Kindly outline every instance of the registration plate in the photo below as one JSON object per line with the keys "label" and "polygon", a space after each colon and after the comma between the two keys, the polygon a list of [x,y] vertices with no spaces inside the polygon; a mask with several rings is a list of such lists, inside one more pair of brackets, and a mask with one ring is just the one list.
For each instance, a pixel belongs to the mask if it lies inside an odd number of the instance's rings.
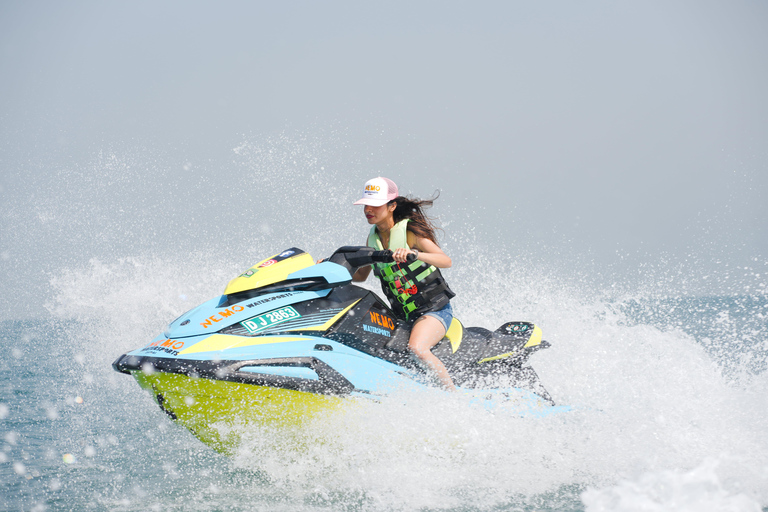
{"label": "registration plate", "polygon": [[301,316],[292,306],[287,306],[263,314],[242,322],[241,325],[247,329],[251,333],[256,333],[277,324],[300,317]]}

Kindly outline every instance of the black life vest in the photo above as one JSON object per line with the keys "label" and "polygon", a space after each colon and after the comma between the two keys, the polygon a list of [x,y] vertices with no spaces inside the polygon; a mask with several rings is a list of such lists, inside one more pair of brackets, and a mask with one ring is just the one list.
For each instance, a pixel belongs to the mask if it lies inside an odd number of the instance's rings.
{"label": "black life vest", "polygon": [[[380,279],[383,292],[389,300],[396,315],[406,320],[412,320],[427,312],[439,310],[446,306],[455,294],[448,286],[439,269],[420,260],[409,263],[377,263],[373,264],[374,275]],[[390,232],[389,250],[394,250],[400,248],[410,249],[407,243],[407,224],[410,219],[404,219],[393,226]],[[368,245],[378,250],[384,250],[383,246],[375,225],[368,236]]]}

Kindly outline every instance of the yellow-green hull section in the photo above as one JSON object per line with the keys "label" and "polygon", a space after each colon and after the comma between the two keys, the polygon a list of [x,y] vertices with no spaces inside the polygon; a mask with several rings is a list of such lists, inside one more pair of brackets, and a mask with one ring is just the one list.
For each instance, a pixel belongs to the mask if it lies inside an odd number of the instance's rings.
{"label": "yellow-green hull section", "polygon": [[132,373],[142,388],[150,392],[160,407],[179,423],[188,429],[205,444],[221,453],[232,454],[237,450],[245,434],[256,434],[259,430],[270,431],[293,431],[310,421],[340,409],[345,399],[338,396],[317,394],[287,389],[192,377],[180,374],[157,372],[147,374],[138,370]]}

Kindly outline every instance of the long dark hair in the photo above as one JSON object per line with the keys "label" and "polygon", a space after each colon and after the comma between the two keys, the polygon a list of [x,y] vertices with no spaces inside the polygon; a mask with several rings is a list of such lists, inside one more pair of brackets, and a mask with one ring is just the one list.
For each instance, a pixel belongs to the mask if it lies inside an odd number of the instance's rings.
{"label": "long dark hair", "polygon": [[408,226],[408,230],[412,231],[418,238],[427,238],[438,246],[437,238],[435,233],[437,229],[432,220],[424,213],[424,209],[432,206],[434,202],[439,196],[439,192],[436,192],[434,198],[423,200],[406,196],[400,196],[389,202],[389,204],[395,203],[396,207],[393,213],[393,221],[397,223],[407,218],[410,219]]}

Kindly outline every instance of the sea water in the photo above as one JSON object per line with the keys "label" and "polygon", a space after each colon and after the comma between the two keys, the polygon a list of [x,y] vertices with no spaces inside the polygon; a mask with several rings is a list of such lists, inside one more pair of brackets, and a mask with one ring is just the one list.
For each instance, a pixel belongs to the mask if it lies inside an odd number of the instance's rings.
{"label": "sea water", "polygon": [[[531,362],[557,403],[575,406],[573,411],[544,418],[527,418],[474,406],[470,400],[436,390],[353,407],[306,427],[302,432],[251,431],[239,452],[230,458],[216,453],[169,419],[131,377],[112,371],[114,358],[149,341],[174,317],[220,292],[226,280],[242,271],[236,263],[198,259],[191,272],[178,273],[185,261],[173,260],[156,258],[97,261],[58,272],[50,284],[51,296],[37,320],[1,322],[0,332],[0,510],[189,510],[340,511],[427,510],[472,511],[760,511],[768,508],[768,304],[767,296],[671,297],[651,294],[602,295],[542,277],[518,279],[531,268],[492,266],[484,268],[482,283],[468,270],[454,273],[457,314],[466,324],[494,328],[507,320],[530,320],[540,325],[552,347],[533,355]],[[510,287],[509,282],[537,284]]]}

